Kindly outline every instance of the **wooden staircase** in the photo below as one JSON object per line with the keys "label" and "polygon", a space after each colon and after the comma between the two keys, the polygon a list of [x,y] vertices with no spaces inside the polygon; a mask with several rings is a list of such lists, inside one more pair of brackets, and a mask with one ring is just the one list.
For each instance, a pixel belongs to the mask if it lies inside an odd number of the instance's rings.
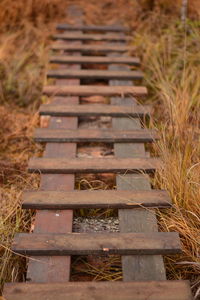
{"label": "wooden staircase", "polygon": [[[132,39],[124,34],[129,30],[119,25],[107,26],[98,26],[82,25],[82,11],[72,6],[68,12],[74,17],[75,25],[61,24],[56,27],[64,32],[55,35],[56,42],[52,45],[52,50],[57,53],[50,56],[50,63],[58,64],[57,68],[47,72],[47,77],[55,79],[55,85],[44,86],[44,94],[51,97],[51,103],[40,105],[40,115],[50,116],[49,127],[37,129],[34,136],[35,140],[46,144],[43,157],[32,158],[29,163],[29,172],[41,174],[41,185],[39,191],[26,191],[23,196],[23,209],[36,209],[35,226],[34,233],[21,233],[16,235],[11,249],[16,253],[28,256],[27,283],[9,283],[4,286],[4,296],[6,300],[55,300],[115,300],[192,300],[191,292],[188,281],[167,281],[162,255],[181,253],[181,247],[178,232],[158,232],[155,208],[163,209],[171,206],[171,201],[166,191],[152,189],[149,176],[163,165],[158,158],[151,158],[145,148],[145,143],[153,142],[159,138],[157,132],[141,127],[152,111],[149,106],[138,104],[137,99],[148,94],[145,87],[132,85],[135,81],[141,80],[143,76],[142,72],[135,70],[131,71],[130,66],[138,67],[140,63],[139,59],[128,55],[135,49],[125,44]],[[72,255],[108,255],[111,254],[122,255],[123,282],[70,282],[70,263]],[[73,210],[83,208],[118,209],[120,233],[72,233]],[[116,190],[82,191],[74,190],[76,173],[116,173]],[[112,143],[114,148],[114,158],[76,158],[77,145],[82,142],[87,143],[94,142]],[[112,117],[112,129],[78,129],[78,117],[107,116]],[[110,97],[110,104],[78,104],[82,96],[98,95]],[[83,65],[107,65],[107,70],[82,69]],[[105,80],[104,86],[84,84],[84,80]]]}

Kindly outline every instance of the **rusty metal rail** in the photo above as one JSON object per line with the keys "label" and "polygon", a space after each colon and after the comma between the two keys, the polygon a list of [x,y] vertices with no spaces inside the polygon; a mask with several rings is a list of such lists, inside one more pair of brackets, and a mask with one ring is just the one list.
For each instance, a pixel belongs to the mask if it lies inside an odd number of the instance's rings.
{"label": "rusty metal rail", "polygon": [[[192,300],[191,292],[188,281],[167,281],[162,255],[181,253],[181,247],[178,233],[158,232],[155,209],[170,207],[171,201],[166,191],[152,189],[148,175],[161,166],[159,159],[150,157],[145,148],[145,142],[152,142],[159,137],[155,131],[142,128],[142,124],[150,114],[150,106],[142,106],[137,103],[137,97],[143,96],[147,93],[145,87],[133,85],[133,80],[139,81],[142,77],[141,71],[131,71],[130,66],[139,67],[139,59],[131,57],[125,52],[135,48],[124,44],[131,39],[124,35],[129,30],[120,25],[112,26],[93,26],[83,25],[81,11],[73,5],[68,12],[74,19],[75,25],[60,24],[56,28],[65,32],[54,36],[57,41],[51,49],[58,52],[49,59],[51,63],[57,64],[57,69],[47,73],[48,77],[55,78],[55,85],[44,87],[44,93],[51,97],[51,103],[41,105],[40,114],[50,116],[49,127],[37,129],[34,137],[36,141],[46,143],[43,157],[30,159],[28,171],[41,174],[40,190],[24,192],[22,205],[23,209],[36,209],[35,228],[33,234],[20,233],[15,236],[12,249],[17,253],[29,256],[26,283],[10,283],[5,285],[4,296],[7,300],[44,299],[73,300],[115,299],[126,300]],[[122,256],[123,282],[70,282],[71,255],[107,255],[115,254]],[[83,208],[118,209],[120,233],[72,233],[73,210]],[[116,173],[116,190],[82,191],[75,190],[75,173]],[[94,142],[113,143],[114,158],[76,158],[78,143],[87,143]],[[89,117],[93,116],[108,116],[112,118],[112,129],[80,129],[78,123],[79,117]],[[90,104],[82,105],[80,101],[81,97],[96,95],[111,97],[110,104]],[[107,66],[107,70],[97,69],[88,70],[81,68],[92,64],[99,66]],[[95,53],[94,56],[82,56],[82,52]],[[94,85],[87,85],[88,80],[95,80]],[[99,86],[99,79],[104,80],[104,86]],[[94,44],[82,44],[88,41]],[[103,53],[108,56],[99,56]]]}

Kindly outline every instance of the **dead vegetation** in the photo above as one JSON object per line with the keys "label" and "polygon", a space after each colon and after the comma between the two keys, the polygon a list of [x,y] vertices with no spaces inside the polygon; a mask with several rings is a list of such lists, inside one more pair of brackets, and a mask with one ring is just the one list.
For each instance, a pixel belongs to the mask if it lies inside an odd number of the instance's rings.
{"label": "dead vegetation", "polygon": [[179,231],[184,250],[183,255],[174,258],[170,257],[166,261],[168,268],[168,274],[169,278],[181,278],[190,279],[196,292],[196,300],[199,293],[198,288],[200,279],[198,275],[200,269],[199,252],[199,218],[200,207],[199,203],[200,189],[199,181],[200,167],[199,161],[200,153],[200,113],[199,115],[200,103],[199,93],[200,85],[200,81],[197,76],[199,67],[199,54],[197,50],[200,41],[199,30],[193,22],[188,23],[187,29],[183,28],[181,24],[177,21],[169,25],[166,31],[161,28],[161,36],[156,37],[152,35],[154,29],[147,25],[139,30],[135,40],[139,51],[143,59],[143,63],[146,70],[146,78],[151,94],[148,101],[153,102],[156,112],[157,121],[155,125],[159,130],[161,134],[161,139],[157,145],[155,150],[161,157],[163,161],[163,169],[157,174],[154,183],[158,188],[164,188],[169,191],[173,201],[173,208],[165,213],[160,213],[159,216],[160,225],[164,231]]}
{"label": "dead vegetation", "polygon": [[[154,180],[154,185],[159,188],[165,188],[169,191],[173,201],[173,208],[164,213],[159,213],[159,219],[160,227],[167,231],[180,231],[184,251],[183,255],[166,258],[169,279],[190,279],[197,299],[198,293],[200,264],[199,259],[199,225],[200,207],[199,203],[200,189],[199,176],[200,166],[199,111],[200,101],[199,97],[200,83],[198,76],[200,58],[199,53],[200,39],[199,28],[200,24],[198,18],[200,11],[199,1],[189,1],[190,19],[187,23],[187,28],[183,28],[180,21],[180,3],[162,0],[158,1],[127,1],[123,0],[115,1],[68,1],[58,0],[30,1],[20,0],[16,2],[9,0],[3,0],[0,4],[0,23],[1,27],[0,42],[0,153],[1,214],[0,219],[1,244],[0,277],[1,282],[23,279],[24,263],[9,251],[10,243],[15,232],[30,230],[32,215],[29,211],[23,212],[20,207],[20,196],[23,189],[38,187],[38,178],[27,174],[26,169],[28,159],[40,149],[31,141],[32,129],[37,123],[37,117],[35,113],[41,100],[41,94],[48,57],[47,47],[50,41],[50,36],[54,29],[55,22],[62,21],[65,15],[63,8],[66,4],[75,3],[82,5],[86,12],[85,19],[87,23],[99,24],[104,23],[110,24],[119,19],[131,27],[138,55],[142,58],[147,84],[151,94],[146,101],[153,104],[155,109],[154,118],[161,135],[161,140],[156,146],[155,152],[162,157],[164,167]],[[100,266],[95,269],[94,265],[80,258],[79,264],[73,263],[74,279],[82,271],[99,280],[117,280],[121,278],[118,261],[110,262],[110,269]],[[81,177],[76,186],[102,186],[100,179],[90,178],[85,182]],[[113,263],[116,268],[116,277],[111,271]]]}

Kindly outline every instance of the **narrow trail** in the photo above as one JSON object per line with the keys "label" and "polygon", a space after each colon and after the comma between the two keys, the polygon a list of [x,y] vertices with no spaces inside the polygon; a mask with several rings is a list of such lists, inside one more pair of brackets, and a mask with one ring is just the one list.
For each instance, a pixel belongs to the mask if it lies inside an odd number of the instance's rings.
{"label": "narrow trail", "polygon": [[[185,281],[174,281],[166,280],[166,272],[162,255],[177,254],[181,252],[180,240],[177,232],[159,232],[156,217],[156,209],[165,209],[171,206],[171,201],[167,191],[152,189],[150,177],[162,166],[159,158],[151,157],[146,143],[153,143],[158,137],[156,132],[146,128],[151,111],[151,107],[139,104],[137,100],[148,95],[147,89],[141,85],[142,73],[139,69],[140,59],[129,55],[134,51],[134,47],[128,45],[129,40],[128,29],[119,24],[109,26],[83,25],[83,12],[76,6],[71,6],[68,11],[75,25],[61,24],[57,26],[59,33],[54,35],[54,41],[51,47],[53,54],[49,57],[49,62],[57,65],[46,73],[50,84],[44,87],[44,94],[50,97],[51,102],[40,106],[40,117],[49,116],[48,127],[35,130],[34,138],[37,142],[45,143],[45,149],[42,157],[32,158],[29,162],[29,173],[40,173],[40,189],[36,191],[26,191],[23,195],[22,209],[36,209],[36,214],[33,233],[21,233],[16,235],[12,247],[13,252],[31,257],[27,264],[27,283],[7,283],[4,288],[4,297],[8,300],[38,299],[79,300],[89,299],[176,300],[188,300],[192,299],[189,283]],[[117,255],[121,257],[122,269],[122,282],[89,282],[71,281],[71,257],[80,255],[102,258]],[[99,209],[102,213],[109,208],[116,211],[118,221],[117,230],[81,230],[77,233],[73,228],[74,212],[81,210]],[[87,190],[76,190],[77,176],[87,180],[87,176],[98,176],[107,183],[108,177],[113,179],[113,189]]]}

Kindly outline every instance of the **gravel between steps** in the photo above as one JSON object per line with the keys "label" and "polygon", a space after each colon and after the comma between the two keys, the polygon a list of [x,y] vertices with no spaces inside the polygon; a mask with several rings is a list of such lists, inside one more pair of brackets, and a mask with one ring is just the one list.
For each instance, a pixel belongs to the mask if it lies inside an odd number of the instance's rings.
{"label": "gravel between steps", "polygon": [[119,220],[117,217],[101,218],[92,218],[78,217],[73,219],[73,232],[86,232],[84,233],[91,232],[105,232],[103,231],[112,232],[119,232]]}

